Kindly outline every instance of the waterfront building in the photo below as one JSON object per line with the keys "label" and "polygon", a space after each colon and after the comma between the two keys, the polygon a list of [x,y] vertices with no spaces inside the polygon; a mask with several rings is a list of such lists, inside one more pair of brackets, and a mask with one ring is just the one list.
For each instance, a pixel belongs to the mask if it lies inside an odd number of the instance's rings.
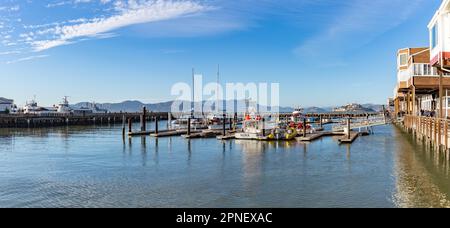
{"label": "waterfront building", "polygon": [[[439,8],[435,13],[428,25],[429,33],[429,48],[430,52],[429,59],[430,65],[436,68],[439,76],[438,83],[438,93],[433,96],[438,98],[436,107],[437,109],[438,117],[446,118],[449,117],[449,105],[450,101],[448,99],[449,95],[446,87],[450,80],[444,76],[449,75],[450,71],[450,29],[448,29],[450,25],[450,0],[443,0]],[[439,104],[442,103],[442,106]]]}
{"label": "waterfront building", "polygon": [[430,43],[430,64],[439,68],[450,69],[450,6],[450,0],[443,0],[441,5],[434,15],[428,26],[429,31]]}
{"label": "waterfront building", "polygon": [[394,111],[397,116],[405,114],[410,115],[416,115],[425,114],[435,116],[439,114],[440,104],[440,97],[442,97],[443,103],[443,117],[450,116],[450,91],[446,91],[450,88],[450,78],[448,73],[444,73],[441,80],[438,68],[430,64],[430,49],[427,47],[421,47],[419,48],[408,48],[400,49],[397,54],[397,84],[394,90]]}
{"label": "waterfront building", "polygon": [[8,99],[1,97],[0,98],[0,113],[7,113],[11,112],[14,108],[14,101],[12,99]]}

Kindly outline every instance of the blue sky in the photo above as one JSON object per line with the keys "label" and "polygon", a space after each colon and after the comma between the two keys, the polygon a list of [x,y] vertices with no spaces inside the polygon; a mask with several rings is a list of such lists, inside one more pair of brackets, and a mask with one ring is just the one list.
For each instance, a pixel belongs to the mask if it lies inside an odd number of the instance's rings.
{"label": "blue sky", "polygon": [[17,104],[23,104],[35,95],[42,105],[52,105],[67,95],[73,103],[82,101],[117,102],[132,99],[150,103],[171,100],[170,91],[173,84],[181,81],[190,82],[191,68],[204,75],[206,81],[215,81],[217,64],[221,65],[222,80],[228,82],[280,82],[281,104],[287,106],[331,106],[354,102],[385,103],[387,98],[392,95],[396,79],[396,51],[400,48],[418,46],[428,46],[427,24],[442,0],[242,0],[238,1],[218,0],[1,0],[0,5],[0,96],[15,99]]}

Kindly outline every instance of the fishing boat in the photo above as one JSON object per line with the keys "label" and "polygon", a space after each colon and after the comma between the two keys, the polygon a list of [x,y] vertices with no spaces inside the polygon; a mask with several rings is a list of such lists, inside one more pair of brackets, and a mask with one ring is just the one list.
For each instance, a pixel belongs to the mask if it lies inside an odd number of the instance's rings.
{"label": "fishing boat", "polygon": [[242,123],[242,131],[235,134],[236,139],[253,140],[258,140],[263,139],[266,132],[269,133],[274,127],[274,122],[270,121],[263,121],[262,117],[258,115],[252,114],[253,115],[247,114],[246,113],[244,121]]}
{"label": "fishing boat", "polygon": [[262,121],[254,120],[245,120],[243,123],[242,132],[239,132],[235,134],[235,138],[237,139],[252,140],[257,140],[263,137],[263,128]]}
{"label": "fishing boat", "polygon": [[242,123],[242,131],[235,134],[235,138],[237,139],[252,140],[262,140],[267,139],[266,133],[269,134],[276,126],[276,122],[269,120],[264,122],[261,116],[253,114],[246,114],[244,120]]}

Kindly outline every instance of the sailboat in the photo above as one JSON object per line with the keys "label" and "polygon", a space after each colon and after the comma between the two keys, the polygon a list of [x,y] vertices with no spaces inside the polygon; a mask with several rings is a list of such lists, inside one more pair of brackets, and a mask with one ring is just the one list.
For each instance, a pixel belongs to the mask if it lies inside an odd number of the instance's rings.
{"label": "sailboat", "polygon": [[207,117],[208,123],[208,129],[211,130],[222,130],[224,126],[224,122],[225,124],[225,129],[230,130],[230,120],[225,117],[224,119],[224,115],[226,116],[225,106],[224,108],[223,106],[223,114],[220,114],[219,104],[220,100],[219,96],[220,76],[220,65],[218,65],[217,72],[217,86],[216,95],[215,112]]}
{"label": "sailboat", "polygon": [[192,96],[191,107],[191,111],[190,115],[183,115],[176,119],[171,122],[171,128],[175,129],[176,130],[184,130],[188,129],[188,126],[190,122],[191,129],[197,130],[198,129],[205,129],[208,127],[203,119],[197,118],[195,116],[195,108],[194,110],[195,102],[195,69],[192,69]]}

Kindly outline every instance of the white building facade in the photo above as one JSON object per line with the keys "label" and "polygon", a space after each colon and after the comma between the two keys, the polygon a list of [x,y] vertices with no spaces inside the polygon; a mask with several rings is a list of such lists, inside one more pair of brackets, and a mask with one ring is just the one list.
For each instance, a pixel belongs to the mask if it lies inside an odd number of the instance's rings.
{"label": "white building facade", "polygon": [[14,101],[12,99],[8,99],[1,97],[0,98],[0,113],[8,113],[12,111],[14,107]]}

